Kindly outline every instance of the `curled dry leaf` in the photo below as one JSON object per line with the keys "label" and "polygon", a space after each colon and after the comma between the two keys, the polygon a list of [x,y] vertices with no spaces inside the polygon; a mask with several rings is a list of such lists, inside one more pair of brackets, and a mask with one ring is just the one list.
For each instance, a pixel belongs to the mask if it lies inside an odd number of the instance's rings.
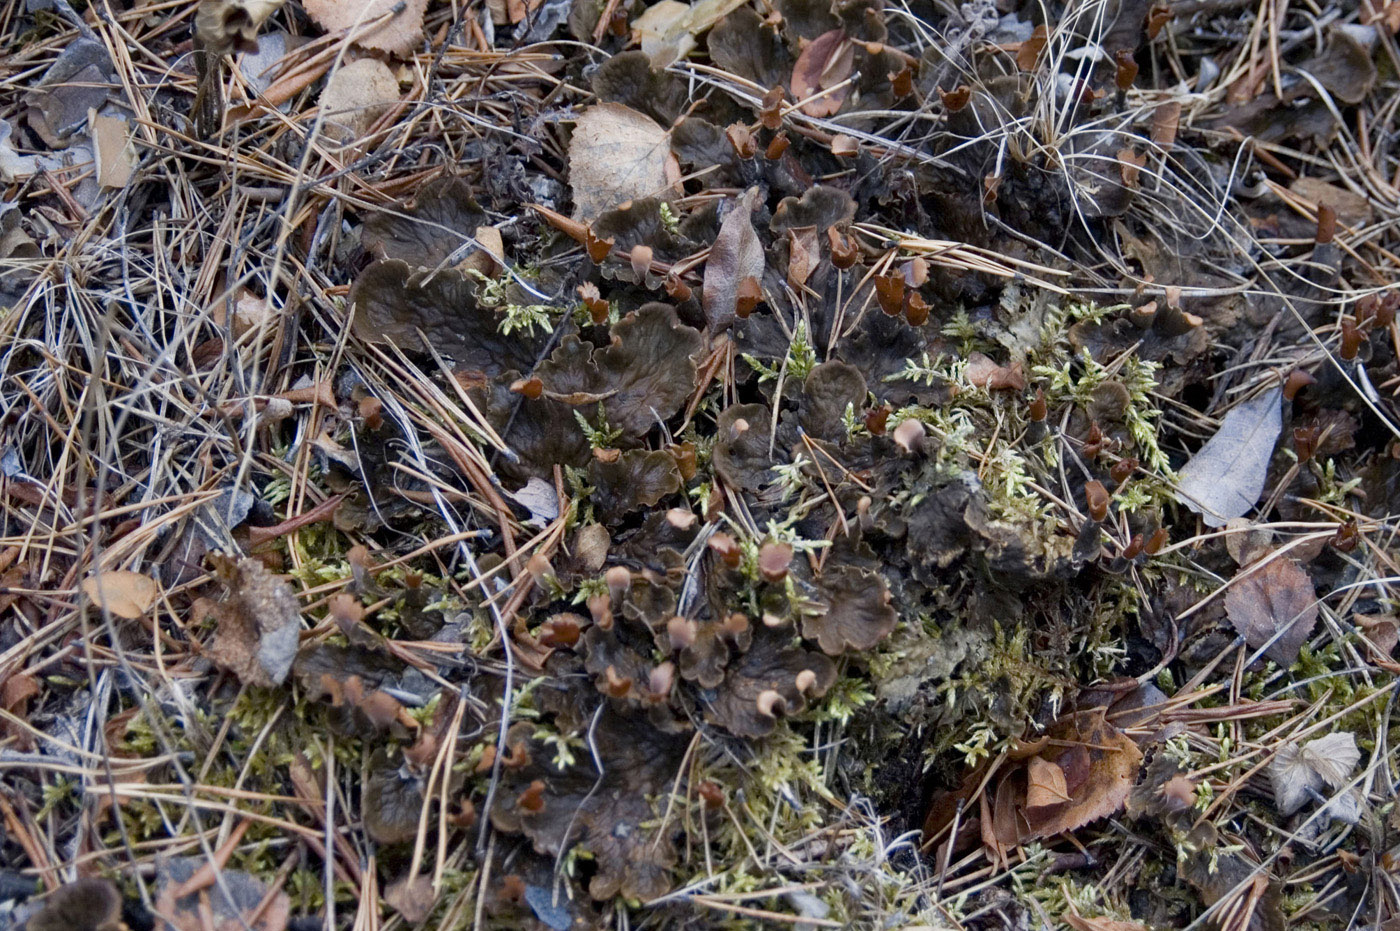
{"label": "curled dry leaf", "polygon": [[1292,665],[1311,632],[1320,611],[1311,578],[1294,560],[1276,557],[1257,569],[1242,569],[1241,577],[1232,582],[1224,601],[1226,614],[1238,633],[1242,635],[1251,649],[1258,649],[1269,643],[1264,655],[1285,667]]}
{"label": "curled dry leaf", "polygon": [[710,332],[715,335],[727,328],[735,319],[744,281],[751,278],[761,282],[765,266],[764,249],[752,225],[751,215],[758,197],[758,189],[751,189],[733,203],[720,225],[719,233],[711,246],[703,277],[702,305]]}
{"label": "curled dry leaf", "polygon": [[1003,390],[1024,391],[1026,384],[1021,363],[1017,362],[1009,366],[1001,366],[985,355],[979,352],[974,352],[969,355],[966,373],[969,383],[990,391]]}
{"label": "curled dry leaf", "polygon": [[407,875],[391,883],[384,891],[384,902],[398,912],[408,925],[417,925],[427,918],[434,906],[436,897],[431,877],[420,875],[411,881]]}
{"label": "curled dry leaf", "polygon": [[300,629],[300,609],[291,587],[275,576],[256,558],[244,558],[236,563],[221,557],[216,572],[229,588],[227,600],[207,605],[208,613],[216,619],[217,625],[213,641],[204,651],[213,661],[229,670],[251,686],[275,687],[285,680],[296,656]]}
{"label": "curled dry leaf", "polygon": [[1269,773],[1273,786],[1276,806],[1280,814],[1287,816],[1297,811],[1314,795],[1325,789],[1340,790],[1349,780],[1353,771],[1360,760],[1360,754],[1353,733],[1342,731],[1328,734],[1300,746],[1294,743],[1285,744],[1270,764]]}
{"label": "curled dry leaf", "polygon": [[139,573],[123,570],[102,572],[84,579],[82,583],[82,590],[91,601],[115,615],[125,619],[136,619],[145,615],[158,598],[158,586],[154,579]]}
{"label": "curled dry leaf", "polygon": [[1000,858],[1023,843],[1071,831],[1121,810],[1129,798],[1142,761],[1142,753],[1132,739],[1106,720],[1104,708],[1062,716],[1048,730],[1046,736],[1013,752],[1010,769],[1004,769],[982,795],[982,840]]}
{"label": "curled dry leaf", "polygon": [[622,104],[605,102],[588,109],[577,119],[569,149],[570,177],[575,206],[574,219],[590,220],[634,198],[666,196],[680,179],[679,165],[670,147],[670,133],[646,115]]}
{"label": "curled dry leaf", "polygon": [[176,857],[168,859],[157,857],[157,897],[154,911],[156,931],[231,931],[247,928],[251,931],[284,931],[290,915],[290,899],[284,892],[271,893],[263,883],[245,871],[224,869],[219,872],[219,881],[197,890],[187,890],[187,885],[208,863],[203,857]]}
{"label": "curled dry leaf", "polygon": [[[303,7],[309,17],[329,32],[347,31],[355,37],[355,43],[363,48],[381,51],[400,56],[410,55],[423,40],[423,22],[428,0],[303,0]],[[367,30],[366,24],[380,22]]]}
{"label": "curled dry leaf", "polygon": [[692,5],[672,0],[662,0],[646,9],[643,14],[631,23],[633,33],[640,41],[641,50],[647,55],[653,69],[659,70],[684,57],[695,46],[696,36],[709,29],[743,4],[744,0],[700,0]]}

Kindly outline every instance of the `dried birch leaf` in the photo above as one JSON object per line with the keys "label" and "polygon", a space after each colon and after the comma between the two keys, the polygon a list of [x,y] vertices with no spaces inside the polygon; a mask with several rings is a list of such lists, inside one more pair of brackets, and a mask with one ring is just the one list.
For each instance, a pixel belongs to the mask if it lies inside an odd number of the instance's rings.
{"label": "dried birch leaf", "polygon": [[424,921],[431,912],[436,900],[431,877],[419,875],[410,882],[407,875],[390,884],[384,891],[384,901],[401,915],[407,924],[416,925]]}
{"label": "dried birch leaf", "polygon": [[1251,649],[1257,649],[1273,641],[1264,654],[1284,667],[1291,666],[1311,632],[1319,613],[1318,603],[1310,577],[1293,560],[1278,558],[1249,573],[1232,584],[1224,600],[1225,611],[1232,624]]}
{"label": "dried birch leaf", "polygon": [[1243,403],[1227,413],[1217,432],[1182,468],[1176,495],[1189,509],[1201,516],[1204,523],[1211,527],[1222,527],[1229,519],[1242,516],[1254,506],[1262,492],[1270,460],[1282,426],[1281,403],[1283,389],[1279,386]]}
{"label": "dried birch leaf", "polygon": [[142,617],[153,605],[158,595],[158,588],[154,579],[136,572],[124,571],[111,571],[97,574],[83,580],[82,589],[89,599],[123,619],[136,619]]}
{"label": "dried birch leaf", "polygon": [[[329,32],[348,31],[355,36],[354,43],[363,48],[377,50],[400,56],[407,56],[417,48],[423,39],[423,22],[428,0],[303,0],[303,9],[316,23]],[[364,25],[382,18],[392,13],[384,24],[365,30]]]}
{"label": "dried birch leaf", "polygon": [[372,124],[393,104],[399,100],[399,84],[393,73],[387,65],[377,59],[365,58],[350,62],[332,73],[318,101],[324,116],[323,125],[327,134],[343,143],[349,143],[363,136]]}
{"label": "dried birch leaf", "polygon": [[205,652],[213,661],[235,673],[242,681],[255,686],[276,687],[285,680],[296,656],[300,626],[300,610],[295,595],[289,585],[275,576],[257,559],[245,558],[234,564],[226,560],[217,572],[230,588],[229,599],[208,608],[218,622],[214,640]]}
{"label": "dried birch leaf", "polygon": [[634,198],[666,195],[680,178],[679,165],[670,148],[670,134],[647,115],[617,103],[602,103],[585,111],[576,123],[569,151],[571,184],[575,203],[574,218],[589,220]]}
{"label": "dried birch leaf", "polygon": [[734,204],[722,222],[706,263],[703,280],[702,305],[711,333],[720,333],[735,320],[741,285],[746,278],[762,279],[765,264],[763,247],[752,225],[751,213],[758,194],[757,189],[751,189]]}
{"label": "dried birch leaf", "polygon": [[[795,99],[801,101],[844,82],[850,77],[854,61],[854,46],[842,29],[835,29],[820,35],[803,50],[794,66],[790,86]],[[849,86],[815,98],[800,107],[808,116],[825,117],[835,115],[844,103],[850,90]]]}

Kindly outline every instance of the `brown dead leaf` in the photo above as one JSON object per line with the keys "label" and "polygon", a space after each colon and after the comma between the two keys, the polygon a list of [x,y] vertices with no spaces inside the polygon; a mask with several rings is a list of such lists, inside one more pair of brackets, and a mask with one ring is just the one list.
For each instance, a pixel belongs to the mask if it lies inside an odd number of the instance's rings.
{"label": "brown dead leaf", "polygon": [[787,280],[794,289],[800,289],[814,270],[820,258],[820,253],[816,227],[789,228],[789,261],[787,273]]}
{"label": "brown dead leaf", "polygon": [[108,571],[91,576],[82,581],[82,589],[89,599],[119,617],[126,619],[136,619],[142,617],[153,605],[158,595],[158,588],[154,579],[136,572],[124,571]]}
{"label": "brown dead leaf", "polygon": [[[353,43],[363,48],[377,50],[400,56],[407,56],[415,50],[423,39],[423,22],[428,0],[303,0],[303,9],[316,23],[329,32],[347,31],[356,37]],[[388,15],[382,25],[366,29],[364,25],[384,19]]]}
{"label": "brown dead leaf", "polygon": [[1009,366],[1000,366],[983,353],[974,352],[969,356],[966,372],[968,381],[972,384],[990,391],[1001,390],[1023,391],[1026,384],[1021,363],[1017,362]]}
{"label": "brown dead leaf", "polygon": [[421,923],[431,911],[436,899],[431,878],[427,876],[418,876],[411,881],[407,875],[387,886],[384,893],[384,901],[398,912],[408,925],[416,925]]}
{"label": "brown dead leaf", "polygon": [[849,86],[809,99],[815,95],[843,83],[850,77],[854,62],[854,45],[842,29],[835,29],[818,36],[803,50],[794,66],[790,86],[795,99],[806,102],[800,107],[808,116],[825,117],[836,114],[844,103],[849,91]]}
{"label": "brown dead leaf", "polygon": [[247,684],[268,687],[280,685],[286,678],[296,654],[300,629],[300,609],[291,587],[275,576],[257,559],[245,558],[236,563],[222,557],[216,572],[231,590],[228,599],[218,603],[204,603],[204,610],[218,621],[213,643],[204,651],[214,662],[229,669]]}
{"label": "brown dead leaf", "polygon": [[1049,762],[1038,756],[1031,758],[1028,764],[1028,779],[1026,805],[1027,809],[1042,809],[1072,801],[1067,792],[1066,776],[1063,769],[1055,763]]}
{"label": "brown dead leaf", "polygon": [[1016,59],[1018,67],[1023,71],[1030,71],[1035,68],[1048,41],[1048,30],[1044,24],[1036,26],[1031,38],[1022,42],[1017,52]]}
{"label": "brown dead leaf", "polygon": [[91,133],[96,157],[97,175],[100,186],[110,188],[122,188],[128,183],[138,165],[138,158],[129,133],[127,121],[118,117],[100,116],[93,113],[90,118]]}
{"label": "brown dead leaf", "polygon": [[1142,168],[1146,166],[1147,158],[1146,154],[1139,155],[1130,147],[1125,147],[1117,153],[1121,175],[1124,185],[1130,188],[1138,187],[1139,181],[1139,176]]}
{"label": "brown dead leaf", "polygon": [[1400,624],[1393,615],[1367,615],[1355,614],[1353,618],[1364,639],[1370,661],[1392,672],[1400,672],[1400,666],[1392,657],[1397,645],[1400,645]]}
{"label": "brown dead leaf", "polygon": [[661,0],[646,9],[642,14],[630,23],[634,36],[638,41],[642,52],[647,56],[653,70],[660,70],[686,55],[695,45],[695,37],[687,29],[691,9],[690,5],[676,0]]}
{"label": "brown dead leaf", "polygon": [[391,69],[383,62],[373,58],[363,58],[350,62],[333,72],[319,98],[319,105],[324,115],[323,127],[328,135],[343,143],[349,143],[363,136],[374,122],[393,104],[399,101],[399,85]]}
{"label": "brown dead leaf", "polygon": [[1170,150],[1174,145],[1182,108],[1180,101],[1170,101],[1161,104],[1154,110],[1151,123],[1151,141],[1165,151]]}
{"label": "brown dead leaf", "polygon": [[717,334],[727,328],[735,319],[742,281],[750,277],[761,281],[765,266],[763,247],[752,225],[751,213],[758,194],[757,189],[751,189],[732,205],[711,248],[704,270],[702,300],[705,316],[712,334]]}
{"label": "brown dead leaf", "polygon": [[575,203],[574,218],[590,220],[630,200],[650,196],[665,197],[680,178],[679,164],[670,147],[670,133],[645,114],[618,103],[606,102],[586,110],[576,122],[569,151],[571,184]]}
{"label": "brown dead leaf", "polygon": [[1318,603],[1310,576],[1292,559],[1277,558],[1233,581],[1223,603],[1227,616],[1252,650],[1271,642],[1264,655],[1285,667],[1292,665],[1311,632],[1319,613]]}

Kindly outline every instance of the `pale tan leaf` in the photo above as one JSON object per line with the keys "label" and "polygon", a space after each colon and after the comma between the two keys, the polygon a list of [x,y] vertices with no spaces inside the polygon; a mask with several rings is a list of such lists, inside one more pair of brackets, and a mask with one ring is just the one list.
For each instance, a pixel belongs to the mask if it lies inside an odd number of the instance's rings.
{"label": "pale tan leaf", "polygon": [[580,116],[575,126],[569,152],[571,185],[573,189],[576,219],[592,220],[602,213],[635,198],[667,195],[680,176],[678,163],[670,148],[670,133],[644,114],[618,103],[606,102],[590,108]]}
{"label": "pale tan leaf", "polygon": [[142,617],[154,603],[158,594],[158,588],[154,579],[136,572],[126,571],[109,571],[85,578],[82,583],[83,592],[95,603],[121,618],[134,619]]}
{"label": "pale tan leaf", "polygon": [[324,115],[323,127],[327,135],[341,142],[350,142],[364,135],[371,125],[393,104],[399,101],[399,84],[393,73],[387,65],[377,59],[364,58],[350,62],[332,73],[319,99],[319,105]]}
{"label": "pale tan leaf", "polygon": [[137,166],[138,158],[129,133],[127,121],[120,118],[93,114],[90,119],[91,132],[96,157],[98,182],[104,188],[122,188],[128,183]]}
{"label": "pale tan leaf", "polygon": [[634,36],[639,42],[642,52],[646,54],[653,70],[660,70],[686,55],[695,45],[695,37],[687,28],[692,7],[677,0],[661,0],[648,8],[631,23]]}
{"label": "pale tan leaf", "polygon": [[[355,36],[355,44],[364,48],[378,50],[401,56],[410,55],[423,40],[423,22],[428,0],[303,0],[303,9],[320,26],[330,32],[348,31]],[[387,14],[392,14],[380,25],[366,29],[365,24],[377,22]],[[396,11],[401,3],[403,8]]]}

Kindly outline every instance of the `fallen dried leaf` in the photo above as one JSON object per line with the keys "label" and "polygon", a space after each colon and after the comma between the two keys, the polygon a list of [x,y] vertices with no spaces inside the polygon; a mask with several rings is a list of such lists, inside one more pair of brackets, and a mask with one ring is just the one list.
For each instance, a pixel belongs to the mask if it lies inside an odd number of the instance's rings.
{"label": "fallen dried leaf", "polygon": [[324,118],[323,127],[328,135],[343,143],[349,143],[363,136],[372,124],[393,104],[399,101],[399,84],[393,73],[387,65],[375,58],[363,58],[350,62],[332,73],[318,100]]}
{"label": "fallen dried leaf", "polygon": [[[423,40],[423,22],[428,0],[303,0],[303,10],[320,26],[330,32],[348,31],[355,36],[354,43],[363,48],[377,50],[400,56],[410,55]],[[387,21],[370,29],[364,29],[365,25],[387,16]]]}
{"label": "fallen dried leaf", "polygon": [[1242,516],[1252,508],[1262,492],[1270,459],[1282,427],[1281,402],[1283,388],[1279,386],[1248,400],[1227,413],[1216,433],[1182,468],[1176,495],[1189,509],[1200,515],[1207,526],[1220,528],[1231,518]]}
{"label": "fallen dried leaf", "polygon": [[845,82],[850,76],[853,68],[855,47],[842,28],[826,32],[814,40],[800,53],[794,67],[790,85],[794,98],[799,101],[806,101],[801,107],[802,111],[813,117],[826,117],[838,113],[849,92],[849,86],[816,97],[819,91],[825,91]]}
{"label": "fallen dried leaf", "polygon": [[711,334],[718,334],[732,324],[737,313],[741,283],[748,278],[761,279],[765,266],[763,247],[752,225],[751,213],[758,194],[757,189],[751,189],[733,203],[723,221],[706,262],[703,280],[702,303]]}
{"label": "fallen dried leaf", "polygon": [[124,188],[137,168],[138,158],[129,133],[127,121],[116,117],[94,115],[89,119],[96,158],[98,182],[105,188]]}
{"label": "fallen dried leaf", "polygon": [[1292,665],[1315,624],[1319,613],[1318,603],[1310,577],[1292,559],[1276,558],[1254,571],[1244,570],[1246,574],[1231,584],[1224,601],[1225,611],[1232,624],[1252,650],[1270,644],[1264,654],[1284,667]]}
{"label": "fallen dried leaf", "polygon": [[136,572],[124,571],[108,571],[83,579],[82,589],[89,599],[119,617],[126,619],[136,619],[142,617],[153,605],[158,595],[158,588],[154,579]]}
{"label": "fallen dried leaf", "polygon": [[1269,771],[1275,794],[1275,805],[1281,815],[1292,815],[1311,797],[1325,788],[1340,789],[1349,779],[1361,756],[1352,733],[1343,731],[1331,733],[1302,745],[1290,743],[1283,746],[1270,764]]}
{"label": "fallen dried leaf", "polygon": [[679,164],[670,147],[670,133],[645,114],[618,103],[601,103],[585,111],[575,125],[569,150],[570,174],[575,206],[574,218],[590,220],[632,199],[653,196],[664,197],[680,178]]}
{"label": "fallen dried leaf", "polygon": [[226,601],[207,605],[207,611],[218,620],[215,637],[205,653],[215,662],[230,669],[247,684],[268,687],[278,686],[286,679],[296,655],[300,625],[300,609],[290,586],[275,576],[257,559],[245,558],[235,563],[224,558],[216,570],[231,591]]}

